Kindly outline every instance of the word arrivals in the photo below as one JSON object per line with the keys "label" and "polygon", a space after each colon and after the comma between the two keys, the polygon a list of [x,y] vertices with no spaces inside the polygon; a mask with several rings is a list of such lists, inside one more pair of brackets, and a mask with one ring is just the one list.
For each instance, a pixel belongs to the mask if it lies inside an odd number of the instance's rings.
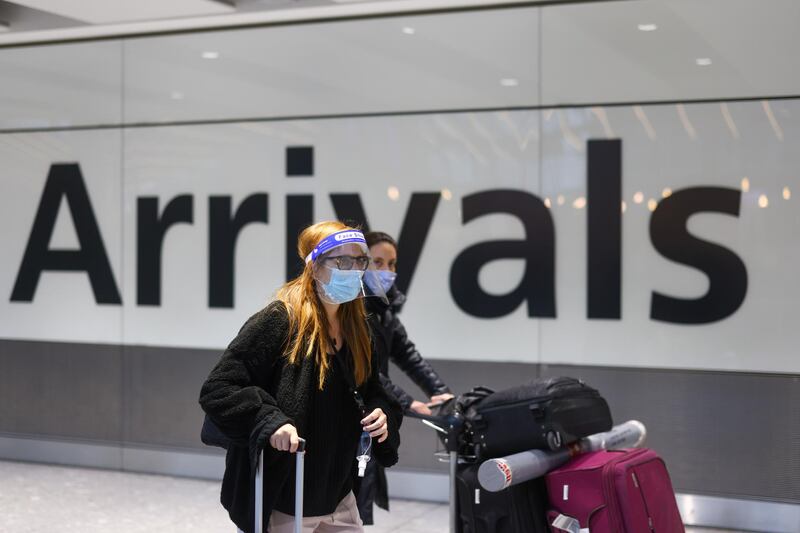
{"label": "word arrivals", "polygon": [[[517,217],[525,229],[524,239],[500,239],[471,244],[452,260],[449,279],[450,295],[460,309],[477,318],[503,318],[525,303],[528,317],[556,318],[555,272],[555,226],[549,209],[539,197],[524,190],[489,189],[461,197],[462,224],[470,224],[487,215],[503,213]],[[680,298],[655,292],[651,295],[650,319],[672,323],[701,324],[721,320],[735,313],[745,299],[748,282],[747,270],[741,258],[731,250],[690,235],[686,221],[695,213],[712,212],[739,217],[741,191],[732,188],[699,186],[677,190],[658,204],[649,221],[650,244],[666,259],[695,268],[705,274],[710,282],[707,293],[697,298]],[[74,271],[87,273],[97,304],[121,305],[122,299],[78,163],[51,165],[10,299],[14,302],[32,302],[41,275],[48,271]],[[621,319],[622,261],[621,214],[622,140],[588,140],[587,151],[587,319]],[[269,224],[269,193],[256,191],[234,208],[231,195],[208,197],[208,305],[212,308],[233,308],[236,238],[247,224]],[[159,306],[161,302],[161,268],[164,239],[170,228],[178,224],[193,224],[195,198],[191,193],[174,196],[161,209],[159,196],[137,197],[136,305]],[[398,240],[404,263],[396,282],[401,291],[408,292],[441,197],[440,192],[415,192],[411,195]],[[314,197],[309,194],[290,194],[285,197],[285,278],[293,278],[304,266],[294,252],[298,233],[314,220]],[[487,263],[503,259],[519,259],[526,263],[521,281],[511,292],[499,295],[487,293],[479,283],[479,272]],[[331,193],[329,197],[337,218],[360,225],[364,231],[369,231],[368,220],[359,194]],[[52,250],[49,245],[62,201],[70,211],[80,247],[75,250]]]}

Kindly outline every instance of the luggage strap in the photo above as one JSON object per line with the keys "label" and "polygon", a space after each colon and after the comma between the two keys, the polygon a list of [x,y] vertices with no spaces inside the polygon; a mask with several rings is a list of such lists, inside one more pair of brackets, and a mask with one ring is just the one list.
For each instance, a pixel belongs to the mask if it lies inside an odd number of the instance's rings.
{"label": "luggage strap", "polygon": [[570,533],[590,533],[590,528],[581,528],[580,523],[577,519],[561,514],[560,514],[552,521],[552,526],[556,529]]}

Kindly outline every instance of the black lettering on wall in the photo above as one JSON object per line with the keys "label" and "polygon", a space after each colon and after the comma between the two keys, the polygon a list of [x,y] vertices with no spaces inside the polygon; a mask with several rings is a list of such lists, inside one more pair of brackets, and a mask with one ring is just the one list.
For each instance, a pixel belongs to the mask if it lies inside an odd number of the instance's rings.
{"label": "black lettering on wall", "polygon": [[652,320],[683,324],[704,324],[721,320],[733,314],[742,304],[746,295],[748,283],[747,270],[742,260],[732,251],[720,245],[696,238],[688,232],[687,221],[694,214],[704,212],[721,213],[739,217],[741,193],[735,189],[716,187],[695,187],[676,191],[672,195],[661,201],[651,217],[649,229],[651,241],[658,252],[666,258],[702,271],[709,278],[709,288],[704,296],[693,299],[676,298],[656,292],[652,293],[650,316]]}
{"label": "black lettering on wall", "polygon": [[588,140],[587,146],[587,318],[592,319],[621,319],[621,290],[622,284],[621,261],[621,251],[622,141],[618,139],[611,140]]}
{"label": "black lettering on wall", "polygon": [[299,234],[307,227],[313,223],[314,203],[314,199],[312,195],[287,195],[286,200],[286,223],[285,246],[285,271],[286,281],[293,279],[301,273],[305,264],[303,259],[299,257],[297,246]]}
{"label": "black lettering on wall", "polygon": [[359,228],[365,233],[370,231],[367,217],[362,203],[359,194],[353,193],[331,193],[330,197],[333,207],[337,219],[350,226]]}
{"label": "black lettering on wall", "polygon": [[314,146],[288,146],[285,151],[286,167],[286,177],[312,177],[314,174]]}
{"label": "black lettering on wall", "polygon": [[268,194],[258,193],[247,197],[237,208],[235,215],[231,218],[232,200],[231,196],[210,196],[209,201],[209,249],[208,296],[209,308],[234,308],[235,258],[236,241],[241,230],[249,223],[268,223]]}
{"label": "black lettering on wall", "polygon": [[[121,297],[112,272],[110,264],[79,165],[75,163],[51,165],[20,268],[11,295],[10,301],[32,302],[42,271],[85,271],[88,276],[97,304],[121,304]],[[55,227],[62,196],[70,212],[80,248],[76,250],[50,250],[49,245]]]}
{"label": "black lettering on wall", "polygon": [[160,218],[158,214],[159,197],[138,197],[137,202],[137,304],[142,305],[151,305],[158,306],[161,302],[161,262],[164,236],[170,227],[179,223],[193,224],[193,197],[189,194],[174,197],[164,209]]}
{"label": "black lettering on wall", "polygon": [[400,291],[407,294],[431,226],[441,196],[440,192],[422,192],[412,194],[398,239],[398,274],[395,283]]}
{"label": "black lettering on wall", "polygon": [[[395,283],[400,291],[407,294],[416,269],[434,217],[441,196],[440,192],[418,192],[412,194],[397,241],[398,245],[398,275]],[[359,194],[330,194],[337,218],[350,225],[361,227],[364,232],[371,231]]]}
{"label": "black lettering on wall", "polygon": [[[478,318],[497,318],[511,313],[522,303],[527,302],[528,317],[555,317],[555,229],[549,210],[538,197],[520,190],[492,190],[469,195],[462,199],[463,224],[485,215],[501,213],[510,214],[520,219],[525,229],[525,240],[501,240],[480,242],[465,249],[456,258],[450,270],[450,291],[455,302],[465,312]],[[488,263],[499,259],[523,259],[525,263],[524,275],[519,285],[512,292],[502,295],[489,294],[482,289],[479,282],[479,271]]]}
{"label": "black lettering on wall", "polygon": [[[285,268],[285,277],[286,281],[293,279],[302,273],[305,264],[304,259],[299,257],[297,247],[298,238],[303,229],[314,223],[314,200],[312,195],[290,195],[286,196]],[[312,177],[314,173],[314,146],[288,146],[286,150],[286,177]]]}

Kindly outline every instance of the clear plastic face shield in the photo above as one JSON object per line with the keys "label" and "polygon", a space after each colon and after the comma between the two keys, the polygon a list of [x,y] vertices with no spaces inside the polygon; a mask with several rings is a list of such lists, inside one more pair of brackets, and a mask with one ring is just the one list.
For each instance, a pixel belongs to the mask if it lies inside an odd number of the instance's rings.
{"label": "clear plastic face shield", "polygon": [[[361,297],[377,297],[388,303],[385,291],[381,287],[380,282],[375,279],[378,275],[376,270],[369,269],[371,260],[365,238],[361,232],[356,230],[345,230],[331,234],[320,242],[305,259],[306,263],[312,263],[314,276],[317,283],[317,293],[323,301],[333,304],[340,304]],[[365,287],[365,282],[370,287],[375,286],[378,290],[374,291]]]}

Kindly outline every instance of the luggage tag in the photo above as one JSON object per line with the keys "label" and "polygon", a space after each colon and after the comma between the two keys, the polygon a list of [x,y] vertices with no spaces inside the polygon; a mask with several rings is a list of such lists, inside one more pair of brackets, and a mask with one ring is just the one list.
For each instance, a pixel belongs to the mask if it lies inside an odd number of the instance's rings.
{"label": "luggage tag", "polygon": [[581,528],[578,520],[574,518],[561,514],[559,514],[553,521],[551,525],[553,528],[570,533],[589,533],[589,528]]}

